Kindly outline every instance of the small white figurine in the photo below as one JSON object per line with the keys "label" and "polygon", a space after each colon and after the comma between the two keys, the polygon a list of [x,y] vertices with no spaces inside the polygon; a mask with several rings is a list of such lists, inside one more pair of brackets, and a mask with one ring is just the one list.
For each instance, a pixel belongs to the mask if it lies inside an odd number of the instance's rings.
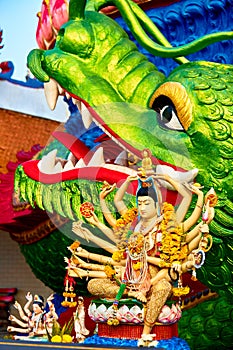
{"label": "small white figurine", "polygon": [[79,342],[83,342],[88,334],[89,334],[89,330],[86,328],[85,323],[85,315],[84,300],[82,296],[78,297],[78,304],[76,310],[73,315],[74,317],[74,328],[76,335],[76,340]]}

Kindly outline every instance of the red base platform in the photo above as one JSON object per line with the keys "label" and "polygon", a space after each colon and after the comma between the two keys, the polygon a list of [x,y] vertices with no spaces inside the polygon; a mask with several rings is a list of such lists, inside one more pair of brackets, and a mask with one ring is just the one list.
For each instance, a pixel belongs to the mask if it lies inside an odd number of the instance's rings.
{"label": "red base platform", "polygon": [[[119,324],[121,325],[114,326],[110,326],[105,323],[98,323],[98,336],[103,337],[115,338],[132,339],[140,339],[143,329],[143,325]],[[175,324],[169,325],[155,325],[152,330],[151,334],[156,334],[156,339],[159,340],[165,339],[169,339],[173,337],[178,337],[178,325],[176,322]]]}

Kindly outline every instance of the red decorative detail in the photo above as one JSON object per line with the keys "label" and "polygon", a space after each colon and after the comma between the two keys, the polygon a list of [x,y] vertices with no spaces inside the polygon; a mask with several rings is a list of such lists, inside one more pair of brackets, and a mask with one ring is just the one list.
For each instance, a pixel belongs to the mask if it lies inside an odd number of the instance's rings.
{"label": "red decorative detail", "polygon": [[80,207],[80,213],[86,218],[90,218],[94,212],[94,207],[92,203],[88,202],[84,202]]}
{"label": "red decorative detail", "polygon": [[41,10],[38,14],[38,24],[36,34],[36,39],[39,47],[45,50],[52,49],[55,43],[56,38],[59,28],[60,30],[61,25],[68,21],[68,5],[66,0],[51,0],[49,1],[43,0]]}
{"label": "red decorative detail", "polygon": [[68,133],[60,131],[54,131],[52,134],[53,138],[54,137],[60,142],[68,149],[69,149],[76,158],[79,159],[81,158],[88,163],[88,162],[91,158],[93,156],[93,152],[80,140],[76,137]]}
{"label": "red decorative detail", "polygon": [[[94,181],[106,181],[111,184],[115,182],[123,182],[128,176],[124,173],[116,171],[113,171],[109,169],[98,167],[88,167],[77,169],[75,169],[68,171],[56,174],[45,174],[40,172],[38,168],[38,164],[39,160],[31,160],[24,163],[23,166],[26,175],[35,180],[47,184],[51,184],[63,181],[70,180],[84,179]],[[136,193],[137,186],[137,182],[135,180],[135,186],[133,193]],[[114,172],[114,177],[113,175]]]}
{"label": "red decorative detail", "polygon": [[19,212],[14,210],[12,203],[12,195],[14,191],[14,174],[17,167],[23,162],[30,159],[42,149],[41,145],[36,145],[31,148],[30,152],[20,151],[16,154],[18,161],[16,162],[10,162],[7,164],[8,174],[0,174],[0,194],[1,192],[0,201],[0,228],[5,229],[5,227],[1,224],[7,224],[14,223],[18,217],[25,216],[29,215],[32,211],[31,209],[26,209]]}
{"label": "red decorative detail", "polygon": [[[0,63],[0,80],[6,80],[10,79],[13,74],[14,70],[14,66],[12,62],[10,61],[5,61]],[[0,47],[1,49],[1,45]]]}
{"label": "red decorative detail", "polygon": [[13,68],[9,66],[9,61],[4,61],[0,63],[1,73],[7,73],[11,71],[12,69]]}
{"label": "red decorative detail", "polygon": [[[2,43],[3,38],[2,33],[3,35],[3,32],[0,28],[0,44]],[[1,49],[2,49],[4,45],[0,45],[0,48]]]}

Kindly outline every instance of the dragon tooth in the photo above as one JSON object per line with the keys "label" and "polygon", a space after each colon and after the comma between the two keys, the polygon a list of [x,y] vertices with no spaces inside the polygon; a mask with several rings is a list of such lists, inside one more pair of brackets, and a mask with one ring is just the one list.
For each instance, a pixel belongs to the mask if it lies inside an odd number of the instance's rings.
{"label": "dragon tooth", "polygon": [[62,164],[59,162],[57,162],[53,169],[53,173],[55,174],[56,173],[61,173],[63,171]]}
{"label": "dragon tooth", "polygon": [[93,120],[92,116],[87,107],[82,103],[81,104],[80,112],[82,117],[83,123],[85,128],[88,129],[90,126]]}
{"label": "dragon tooth", "polygon": [[196,168],[193,169],[185,172],[180,172],[179,176],[179,180],[182,182],[186,182],[188,183],[193,182],[198,173],[198,169]]}
{"label": "dragon tooth", "polygon": [[76,162],[75,168],[81,168],[86,167],[86,165],[83,159],[81,157],[77,163]]}
{"label": "dragon tooth", "polygon": [[[157,165],[156,170],[156,175],[162,175],[166,174],[170,176],[173,180],[178,181],[181,183],[188,183],[193,182],[198,173],[198,169],[196,168],[193,169],[188,171],[183,172],[174,170],[172,167],[165,165]],[[174,191],[175,189],[167,181],[161,180],[159,179],[160,184],[164,187],[166,188]]]}
{"label": "dragon tooth", "polygon": [[73,165],[75,165],[77,161],[77,158],[72,154],[74,153],[70,152],[67,158],[67,160],[72,162]]}
{"label": "dragon tooth", "polygon": [[72,98],[71,97],[69,93],[67,92],[65,92],[65,95],[68,100]]}
{"label": "dragon tooth", "polygon": [[100,166],[104,164],[105,164],[105,162],[103,154],[103,147],[99,147],[101,148],[98,148],[92,157],[88,164],[88,166]]}
{"label": "dragon tooth", "polygon": [[80,112],[81,108],[81,101],[80,100],[76,100],[76,103],[75,103],[79,110]]}
{"label": "dragon tooth", "polygon": [[65,91],[59,84],[57,84],[59,95],[64,95]]}
{"label": "dragon tooth", "polygon": [[51,110],[54,110],[56,106],[58,97],[59,96],[59,92],[57,83],[54,79],[50,79],[50,81],[46,83],[44,83],[44,92],[46,99],[48,105]]}
{"label": "dragon tooth", "polygon": [[46,158],[51,160],[55,166],[55,162],[58,150],[57,149],[53,149],[53,150],[49,152],[49,153],[45,155]]}
{"label": "dragon tooth", "polygon": [[74,169],[74,166],[72,161],[70,160],[68,160],[63,169],[65,170],[63,171],[66,171]]}
{"label": "dragon tooth", "polygon": [[81,101],[76,99],[72,97],[72,101],[74,105],[76,105],[79,111],[81,110]]}
{"label": "dragon tooth", "polygon": [[126,166],[127,164],[127,153],[124,149],[116,158],[114,162],[116,164]]}
{"label": "dragon tooth", "polygon": [[46,155],[43,156],[41,160],[40,160],[38,164],[38,168],[39,168],[41,172],[49,174],[52,173],[55,166],[56,155],[57,153],[57,149],[54,149]]}

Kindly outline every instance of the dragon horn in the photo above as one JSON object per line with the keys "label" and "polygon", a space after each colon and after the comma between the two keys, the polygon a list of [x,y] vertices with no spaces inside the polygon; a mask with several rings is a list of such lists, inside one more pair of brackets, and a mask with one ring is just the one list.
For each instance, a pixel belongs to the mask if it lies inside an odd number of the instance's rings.
{"label": "dragon horn", "polygon": [[156,56],[168,58],[172,58],[180,64],[188,62],[188,60],[184,56],[197,52],[213,43],[225,40],[233,40],[233,31],[214,33],[208,34],[197,39],[189,43],[177,47],[173,47],[147,15],[144,12],[133,0],[89,0],[88,7],[95,11],[97,11],[106,6],[114,4],[118,9],[134,37],[138,42],[143,47],[149,52]]}
{"label": "dragon horn", "polygon": [[70,0],[69,5],[69,19],[84,19],[84,12],[87,0]]}

